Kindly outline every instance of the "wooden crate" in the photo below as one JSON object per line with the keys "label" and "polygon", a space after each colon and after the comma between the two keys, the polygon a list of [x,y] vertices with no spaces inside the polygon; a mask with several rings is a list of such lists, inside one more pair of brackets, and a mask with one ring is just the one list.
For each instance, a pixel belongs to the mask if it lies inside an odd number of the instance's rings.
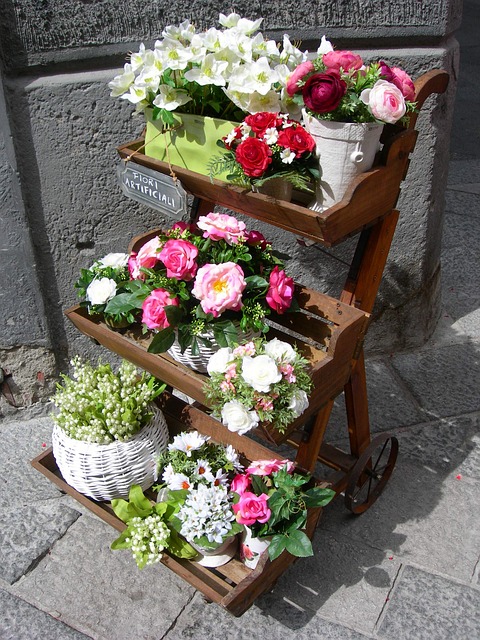
{"label": "wooden crate", "polygon": [[[249,608],[256,598],[270,589],[278,577],[297,559],[285,551],[272,563],[266,551],[261,557],[258,566],[253,570],[249,569],[242,563],[237,555],[225,565],[215,568],[204,567],[193,561],[180,559],[165,552],[161,562],[202,593],[207,599],[220,605],[236,616],[240,616]],[[204,413],[201,409],[187,405],[178,398],[165,394],[159,402],[164,413],[172,436],[187,428],[196,429],[219,443],[230,444],[247,460],[264,459],[272,458],[272,452],[261,445],[248,438],[229,433],[217,422]],[[65,482],[56,464],[51,447],[32,460],[33,467],[42,473],[62,491],[71,496],[120,533],[126,526],[114,513],[109,502],[98,502],[80,493]],[[321,509],[310,509],[307,523],[307,534],[312,538],[321,513]]]}
{"label": "wooden crate", "polygon": [[[308,409],[297,420],[292,423],[284,434],[280,434],[270,426],[265,427],[269,439],[278,444],[284,441],[288,435],[304,424],[308,418],[329,400],[340,394],[351,373],[353,360],[362,343],[369,320],[369,315],[328,296],[297,285],[295,294],[302,311],[272,316],[273,323],[268,335],[296,344],[305,357],[309,360],[314,387]],[[80,331],[108,349],[129,360],[174,388],[178,389],[208,408],[208,402],[202,389],[207,377],[173,360],[168,354],[154,354],[147,351],[152,338],[151,334],[143,335],[140,325],[121,331],[115,330],[106,325],[99,316],[90,316],[84,307],[74,306],[65,312],[67,316]]]}

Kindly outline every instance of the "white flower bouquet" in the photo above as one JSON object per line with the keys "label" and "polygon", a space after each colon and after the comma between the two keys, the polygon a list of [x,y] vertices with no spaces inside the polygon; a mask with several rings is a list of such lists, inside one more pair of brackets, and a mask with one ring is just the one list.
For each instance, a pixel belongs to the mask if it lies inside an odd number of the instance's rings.
{"label": "white flower bouquet", "polygon": [[142,42],[138,52],[132,54],[122,73],[116,76],[109,84],[112,97],[119,97],[132,103],[138,113],[151,107],[153,120],[161,119],[167,125],[174,125],[173,112],[186,113],[238,121],[246,113],[255,113],[261,111],[288,112],[293,103],[285,90],[287,78],[294,68],[305,59],[305,54],[291,44],[288,35],[284,35],[282,45],[267,39],[258,31],[263,19],[251,20],[232,14],[219,16],[220,29],[212,28],[199,33],[187,19],[177,26],[167,26],[162,33],[162,37],[155,42],[153,49],[146,48]]}
{"label": "white flower bouquet", "polygon": [[275,429],[281,433],[285,432],[288,425],[305,411],[309,403],[308,394],[313,384],[307,370],[308,363],[293,346],[276,338],[270,341],[260,338],[234,348],[227,347],[221,349],[211,356],[207,369],[210,377],[205,386],[205,393],[215,416],[230,430],[242,435],[255,428],[261,423],[272,423]]}

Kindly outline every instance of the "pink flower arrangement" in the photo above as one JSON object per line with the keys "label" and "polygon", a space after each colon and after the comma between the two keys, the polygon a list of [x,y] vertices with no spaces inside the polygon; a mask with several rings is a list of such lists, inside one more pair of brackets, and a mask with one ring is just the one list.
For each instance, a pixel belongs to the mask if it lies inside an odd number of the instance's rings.
{"label": "pink flower arrangement", "polygon": [[296,103],[305,108],[309,115],[322,119],[349,122],[381,122],[394,124],[414,110],[415,90],[413,82],[406,72],[397,67],[390,67],[384,60],[366,65],[360,55],[345,50],[335,51],[328,40],[322,37],[322,43],[317,53],[318,57],[312,61],[303,62],[292,72],[287,80],[286,90]]}
{"label": "pink flower arrangement", "polygon": [[238,327],[243,331],[267,332],[266,317],[273,312],[286,313],[294,304],[294,281],[285,272],[283,262],[274,252],[271,245],[260,232],[247,230],[244,222],[226,214],[212,212],[199,218],[196,224],[179,223],[145,243],[136,253],[132,253],[129,260],[129,270],[132,278],[137,284],[132,295],[123,299],[124,305],[136,305],[142,312],[142,321],[146,328],[156,331],[149,350],[156,353],[168,350],[177,338],[183,351],[189,346],[195,351],[199,344],[211,344],[205,333],[212,329],[215,342],[222,348],[237,341]]}

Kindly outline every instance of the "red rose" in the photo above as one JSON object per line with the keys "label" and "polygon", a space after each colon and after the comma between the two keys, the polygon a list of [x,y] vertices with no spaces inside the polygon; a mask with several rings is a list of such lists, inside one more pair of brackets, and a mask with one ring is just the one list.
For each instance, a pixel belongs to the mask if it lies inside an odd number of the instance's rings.
{"label": "red rose", "polygon": [[310,153],[314,151],[316,146],[315,140],[313,138],[302,126],[293,126],[287,128],[280,132],[277,142],[278,145],[290,149],[295,152],[296,158],[300,158],[305,153]]}
{"label": "red rose", "polygon": [[336,71],[329,71],[312,75],[306,82],[302,90],[304,102],[308,109],[316,113],[325,113],[333,111],[339,106],[341,100],[346,93],[347,85]]}
{"label": "red rose", "polygon": [[351,69],[356,70],[360,69],[363,65],[363,61],[360,56],[350,51],[332,51],[323,55],[322,60],[328,70],[340,71],[341,68],[346,72]]}
{"label": "red rose", "polygon": [[261,112],[254,114],[250,115],[245,118],[245,123],[251,127],[252,131],[258,135],[262,135],[267,128],[276,127],[279,123],[278,117],[276,113],[266,112]]}
{"label": "red rose", "polygon": [[266,143],[256,138],[249,137],[238,145],[236,152],[236,160],[241,166],[245,174],[249,177],[261,177],[265,172],[272,161],[272,151]]}
{"label": "red rose", "polygon": [[251,246],[259,246],[263,251],[267,246],[267,242],[263,234],[255,230],[249,232],[247,239],[247,244]]}
{"label": "red rose", "polygon": [[270,275],[269,282],[269,288],[266,297],[267,304],[275,311],[280,314],[290,308],[292,302],[294,290],[294,280],[290,277],[287,276],[284,270],[280,270],[278,266],[275,266]]}

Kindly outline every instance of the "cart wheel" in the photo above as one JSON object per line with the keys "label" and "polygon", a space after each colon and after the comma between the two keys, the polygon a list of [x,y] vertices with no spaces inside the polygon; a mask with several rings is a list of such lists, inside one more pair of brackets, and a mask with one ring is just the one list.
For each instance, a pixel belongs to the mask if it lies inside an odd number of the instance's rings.
{"label": "cart wheel", "polygon": [[399,445],[396,437],[385,434],[380,434],[373,439],[370,444],[360,456],[350,472],[347,487],[345,493],[345,505],[353,514],[360,514],[367,510],[376,500],[382,492],[388,481],[394,468],[397,457]]}

